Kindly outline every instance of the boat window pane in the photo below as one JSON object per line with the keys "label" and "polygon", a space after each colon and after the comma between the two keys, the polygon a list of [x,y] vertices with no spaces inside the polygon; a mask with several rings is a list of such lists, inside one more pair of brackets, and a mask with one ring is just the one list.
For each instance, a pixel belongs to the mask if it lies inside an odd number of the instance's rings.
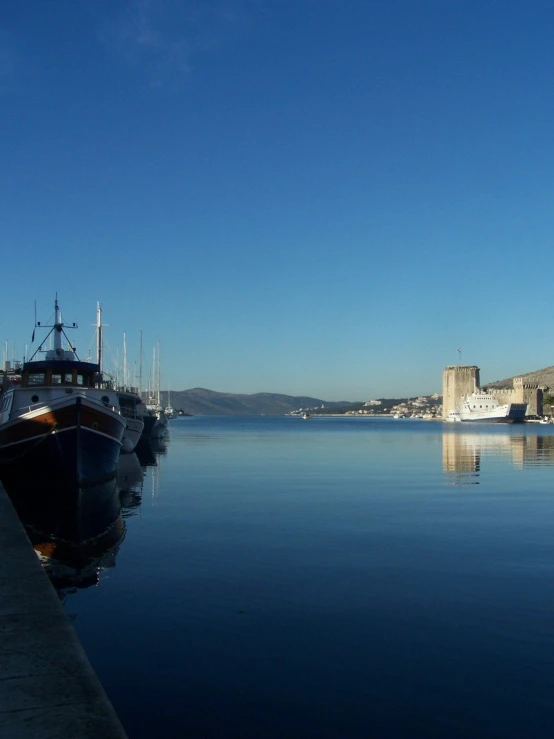
{"label": "boat window pane", "polygon": [[51,382],[53,385],[60,384],[61,384],[62,379],[61,374],[52,374],[52,377]]}
{"label": "boat window pane", "polygon": [[77,385],[84,385],[84,379],[83,375],[79,374],[77,376]]}
{"label": "boat window pane", "polygon": [[72,383],[72,375],[71,373],[67,373],[63,375],[63,382],[66,383]]}
{"label": "boat window pane", "polygon": [[43,385],[45,381],[45,378],[44,373],[32,373],[34,374],[29,374],[28,384],[31,385]]}

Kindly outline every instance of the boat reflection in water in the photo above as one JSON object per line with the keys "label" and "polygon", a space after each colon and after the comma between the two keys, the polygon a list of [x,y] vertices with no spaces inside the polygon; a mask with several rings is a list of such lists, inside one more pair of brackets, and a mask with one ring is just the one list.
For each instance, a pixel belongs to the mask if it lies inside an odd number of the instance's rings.
{"label": "boat reflection in water", "polygon": [[72,495],[55,497],[44,495],[44,489],[38,485],[31,491],[28,487],[23,495],[8,489],[9,495],[21,521],[28,528],[68,543],[77,543],[96,538],[110,527],[119,517],[121,506],[117,480],[115,478],[100,485],[88,487],[85,495]]}
{"label": "boat reflection in water", "polygon": [[554,435],[548,435],[497,433],[490,434],[482,433],[466,433],[453,431],[444,433],[442,438],[443,450],[443,470],[447,475],[450,483],[458,485],[479,484],[478,478],[482,473],[482,463],[487,458],[503,458],[513,466],[520,469],[541,466],[554,466]]}
{"label": "boat reflection in water", "polygon": [[116,478],[102,486],[102,490],[94,491],[97,495],[87,495],[83,506],[54,505],[51,498],[46,505],[38,489],[36,495],[13,496],[12,501],[44,568],[61,597],[76,590],[97,585],[103,572],[114,567],[117,554],[126,534],[125,519],[140,507],[143,477],[143,472],[136,455],[132,453],[120,456]]}
{"label": "boat reflection in water", "polygon": [[158,465],[158,458],[167,454],[167,438],[153,438],[149,440],[145,440],[141,439],[135,450],[140,465],[143,469],[147,467],[154,467]]}
{"label": "boat reflection in water", "polygon": [[132,454],[122,456],[117,472],[117,480],[120,493],[121,510],[121,514],[124,519],[137,514],[142,502],[142,491],[144,476],[143,470],[136,452]]}
{"label": "boat reflection in water", "polygon": [[69,542],[57,539],[35,529],[27,529],[30,540],[42,564],[52,583],[60,595],[65,596],[73,590],[87,588],[99,584],[101,573],[114,567],[117,553],[126,533],[126,526],[120,515],[113,524],[97,537],[80,542]]}

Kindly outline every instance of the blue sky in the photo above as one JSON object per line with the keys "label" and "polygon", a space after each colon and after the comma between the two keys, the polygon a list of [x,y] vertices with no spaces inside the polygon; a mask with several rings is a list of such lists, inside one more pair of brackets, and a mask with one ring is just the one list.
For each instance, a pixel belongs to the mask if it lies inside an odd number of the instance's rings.
{"label": "blue sky", "polygon": [[96,301],[102,302],[109,353],[114,357],[126,331],[129,361],[137,362],[140,330],[147,365],[157,340],[161,345],[163,386],[178,390],[199,386],[221,391],[307,394],[330,400],[410,395],[440,391],[443,367],[458,361],[479,365],[485,382],[554,364],[550,335],[554,173],[554,6],[547,1],[478,0],[217,0],[202,2],[183,0],[30,0],[2,4],[0,35],[0,233],[2,257],[0,336],[20,353],[31,336],[35,298],[41,319],[47,319],[57,291],[66,320],[79,322],[76,347],[85,356],[92,341]]}

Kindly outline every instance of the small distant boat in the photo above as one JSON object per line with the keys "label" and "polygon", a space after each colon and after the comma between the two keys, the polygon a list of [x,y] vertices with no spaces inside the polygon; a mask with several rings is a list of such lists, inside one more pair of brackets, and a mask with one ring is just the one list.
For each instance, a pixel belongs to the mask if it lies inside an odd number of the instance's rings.
{"label": "small distant boat", "polygon": [[167,405],[164,409],[164,413],[166,416],[168,420],[173,418],[176,414],[174,409],[171,405],[171,392],[168,388],[168,392]]}
{"label": "small distant boat", "polygon": [[305,420],[307,420],[311,418],[310,414],[307,412],[303,412],[302,414],[302,418]]}
{"label": "small distant boat", "polygon": [[450,423],[455,422],[461,422],[461,417],[459,411],[455,410],[451,410],[448,414],[447,418],[445,420]]}

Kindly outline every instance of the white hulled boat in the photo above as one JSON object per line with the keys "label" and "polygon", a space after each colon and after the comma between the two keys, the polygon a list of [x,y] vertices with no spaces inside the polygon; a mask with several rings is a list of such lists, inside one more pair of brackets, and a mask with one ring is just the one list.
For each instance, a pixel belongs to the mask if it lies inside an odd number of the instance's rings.
{"label": "white hulled boat", "polygon": [[459,409],[460,422],[484,422],[507,423],[522,422],[525,418],[527,407],[526,403],[510,403],[501,405],[496,397],[482,390],[477,390],[471,394],[464,396],[461,401]]}
{"label": "white hulled boat", "polygon": [[168,418],[161,403],[161,392],[160,349],[158,341],[158,351],[156,357],[156,350],[154,347],[153,354],[152,377],[153,381],[152,386],[152,391],[146,406],[147,413],[154,416],[155,420],[151,428],[149,435],[150,439],[162,438],[167,434]]}
{"label": "white hulled boat", "polygon": [[449,411],[448,415],[445,420],[450,423],[457,422],[461,422],[462,418],[461,420],[460,412],[456,410],[452,410],[450,411]]}

